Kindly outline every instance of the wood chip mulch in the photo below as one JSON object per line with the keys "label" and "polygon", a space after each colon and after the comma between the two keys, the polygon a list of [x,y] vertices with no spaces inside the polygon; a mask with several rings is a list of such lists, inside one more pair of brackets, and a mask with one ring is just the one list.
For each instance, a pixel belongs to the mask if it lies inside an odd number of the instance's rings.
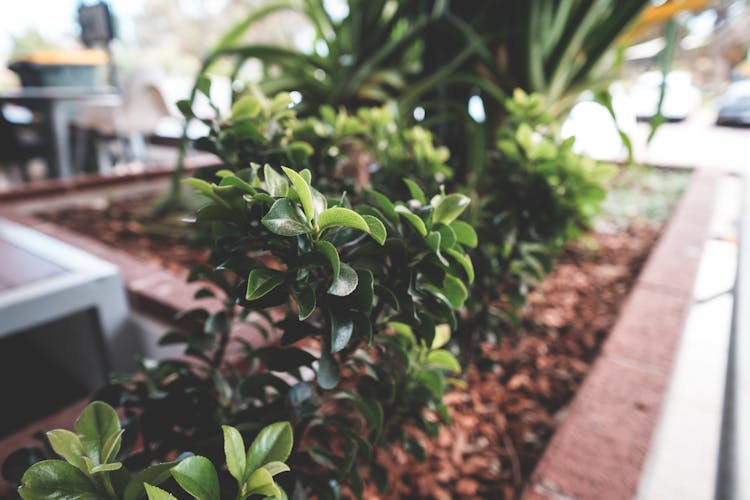
{"label": "wood chip mulch", "polygon": [[453,425],[443,428],[435,441],[420,439],[427,451],[427,460],[422,464],[400,448],[379,452],[378,462],[389,470],[390,490],[385,496],[369,485],[364,498],[374,499],[419,498],[442,499],[462,498],[510,499],[518,497],[557,426],[565,418],[566,408],[586,375],[658,235],[658,228],[641,224],[616,234],[594,234],[596,251],[581,243],[568,246],[560,257],[554,270],[530,296],[523,313],[521,334],[504,336],[500,344],[485,343],[481,346],[482,360],[464,373],[468,389],[458,389],[448,394],[445,401],[453,417]]}

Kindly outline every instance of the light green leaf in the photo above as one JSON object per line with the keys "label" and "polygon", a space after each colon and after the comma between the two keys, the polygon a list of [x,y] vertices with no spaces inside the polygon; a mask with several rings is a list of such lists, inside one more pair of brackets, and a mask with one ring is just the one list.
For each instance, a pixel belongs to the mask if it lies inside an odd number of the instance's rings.
{"label": "light green leaf", "polygon": [[370,230],[370,234],[373,239],[382,246],[386,240],[387,234],[386,229],[383,223],[377,217],[370,215],[362,215],[363,218],[367,224]]}
{"label": "light green leaf", "polygon": [[430,364],[453,373],[457,373],[461,371],[461,366],[453,354],[449,351],[440,349],[433,351],[428,354],[427,361]]}
{"label": "light green leaf", "polygon": [[280,473],[290,471],[290,469],[288,465],[281,461],[273,461],[262,466],[269,472],[272,477]]}
{"label": "light green leaf", "polygon": [[338,278],[332,283],[328,290],[328,294],[339,296],[346,296],[352,293],[356,289],[358,282],[358,277],[356,272],[352,267],[347,264],[342,262],[340,265],[340,270]]}
{"label": "light green leaf", "polygon": [[457,309],[463,306],[465,301],[468,296],[468,292],[463,282],[454,276],[449,274],[446,274],[443,284],[443,292],[450,302],[453,307]]}
{"label": "light green leaf", "polygon": [[171,474],[180,486],[191,495],[195,498],[201,500],[220,500],[219,485],[217,474],[215,469],[211,462],[206,458],[201,456],[191,456],[182,461],[171,469]]}
{"label": "light green leaf", "polygon": [[427,203],[426,197],[423,191],[416,182],[410,179],[406,178],[402,180],[406,185],[409,190],[411,195],[413,199],[417,201],[423,205]]}
{"label": "light green leaf", "polygon": [[477,233],[471,225],[465,222],[456,220],[451,223],[450,226],[456,235],[458,242],[469,247],[474,248],[477,246],[478,242]]}
{"label": "light green leaf", "polygon": [[308,221],[312,221],[315,215],[315,206],[314,208],[312,193],[310,189],[310,186],[300,174],[289,168],[285,167],[281,167],[291,181],[294,188],[300,200],[303,210]]}
{"label": "light green leaf", "polygon": [[148,500],[177,500],[177,498],[172,495],[164,490],[155,486],[146,484],[144,485]]}
{"label": "light green leaf", "polygon": [[82,412],[75,423],[74,428],[80,439],[83,448],[87,456],[90,457],[95,466],[104,463],[103,449],[108,440],[120,432],[120,423],[117,414],[113,408],[107,404],[100,401],[94,401],[87,406]]}
{"label": "light green leaf", "polygon": [[357,213],[353,210],[341,207],[331,207],[320,214],[318,218],[318,223],[321,230],[335,226],[343,226],[361,230],[367,233],[370,233],[370,228],[364,219]]}
{"label": "light green leaf", "polygon": [[94,474],[102,472],[110,472],[118,470],[122,467],[122,463],[118,462],[113,463],[108,463],[102,464],[92,467],[89,473],[93,475]]}
{"label": "light green leaf", "polygon": [[61,460],[46,460],[32,465],[24,474],[21,481],[21,486],[18,491],[23,500],[89,500],[101,497],[94,484],[82,471],[70,464]]}
{"label": "light green leaf", "polygon": [[271,497],[280,498],[281,494],[278,487],[275,483],[271,474],[264,468],[259,468],[251,474],[246,483],[245,490],[248,495],[263,495],[266,497]]}
{"label": "light green leaf", "polygon": [[446,196],[439,200],[436,206],[433,216],[433,223],[451,224],[466,208],[470,202],[470,198],[461,194],[455,193]]}
{"label": "light green leaf", "polygon": [[445,253],[453,258],[463,269],[470,283],[473,283],[475,275],[472,262],[469,255],[460,252],[455,249],[446,249]]}
{"label": "light green leaf", "polygon": [[264,268],[260,268],[251,270],[248,277],[248,282],[246,294],[246,300],[255,300],[264,296],[276,288],[284,282],[284,273],[270,269]]}
{"label": "light green leaf", "polygon": [[325,240],[321,240],[315,243],[315,250],[321,253],[331,265],[332,275],[332,283],[334,283],[338,280],[340,273],[340,266],[341,268],[340,258],[338,252],[333,244]]}
{"label": "light green leaf", "polygon": [[263,428],[251,445],[247,452],[246,459],[246,477],[249,478],[251,473],[262,466],[271,462],[284,462],[289,456],[291,452],[293,443],[293,434],[291,426],[288,422],[277,422]]}
{"label": "light green leaf", "polygon": [[231,118],[233,121],[237,121],[257,117],[262,108],[261,104],[255,96],[246,95],[242,97],[233,104],[231,108]]}
{"label": "light green leaf", "polygon": [[275,202],[267,214],[261,220],[264,226],[274,233],[283,236],[296,236],[308,233],[311,229],[309,225],[304,219],[298,211],[287,198],[281,198]]}
{"label": "light green leaf", "polygon": [[114,434],[106,441],[102,450],[102,462],[106,463],[110,461],[115,459],[120,450],[122,439],[122,434],[124,433],[124,429],[120,429],[116,434]]}
{"label": "light green leaf", "polygon": [[84,450],[78,435],[70,431],[62,429],[58,429],[46,433],[51,446],[54,451],[68,462],[83,472],[87,472],[87,468],[83,460]]}
{"label": "light green leaf", "polygon": [[242,436],[236,428],[222,424],[224,439],[224,446],[227,468],[231,475],[240,483],[244,480],[246,461],[246,452],[244,442]]}
{"label": "light green leaf", "polygon": [[450,340],[451,336],[451,330],[449,324],[440,324],[435,327],[435,334],[431,345],[431,349],[438,349],[442,347],[447,344]]}
{"label": "light green leaf", "polygon": [[425,237],[427,235],[427,231],[426,227],[424,223],[420,217],[413,213],[406,207],[402,205],[398,205],[395,207],[395,211],[409,222],[421,236]]}
{"label": "light green leaf", "polygon": [[264,176],[266,187],[266,189],[271,196],[276,197],[283,197],[287,195],[289,185],[286,179],[280,174],[273,169],[270,165],[266,164],[264,167]]}

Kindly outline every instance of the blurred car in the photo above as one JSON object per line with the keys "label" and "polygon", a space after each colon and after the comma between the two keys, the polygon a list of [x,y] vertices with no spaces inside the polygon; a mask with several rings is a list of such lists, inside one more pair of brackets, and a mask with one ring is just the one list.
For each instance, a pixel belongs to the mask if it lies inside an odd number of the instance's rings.
{"label": "blurred car", "polygon": [[[662,109],[662,114],[668,121],[680,121],[685,119],[697,108],[701,101],[701,91],[692,84],[692,75],[686,71],[672,71],[666,75],[666,85]],[[647,120],[653,118],[657,112],[663,75],[660,71],[649,71],[639,76],[630,91],[630,99],[633,104],[636,117],[640,120]]]}
{"label": "blurred car", "polygon": [[718,125],[727,125],[750,126],[750,80],[742,80],[732,83],[729,87],[726,92],[717,99],[717,103],[719,108],[716,123]]}

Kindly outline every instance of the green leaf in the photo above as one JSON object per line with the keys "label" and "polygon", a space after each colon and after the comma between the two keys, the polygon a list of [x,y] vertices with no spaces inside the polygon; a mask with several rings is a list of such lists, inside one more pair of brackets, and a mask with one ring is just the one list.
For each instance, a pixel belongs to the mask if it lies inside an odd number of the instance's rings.
{"label": "green leaf", "polygon": [[353,210],[341,207],[331,207],[320,214],[318,218],[318,223],[321,230],[334,226],[343,226],[361,230],[367,233],[370,233],[370,228],[364,219],[357,213]]}
{"label": "green leaf", "polygon": [[275,483],[272,476],[269,471],[264,468],[259,468],[252,473],[246,482],[245,489],[248,495],[263,495],[264,497],[281,498],[281,493],[278,487]]}
{"label": "green leaf", "polygon": [[171,469],[179,462],[174,461],[152,465],[148,467],[137,474],[130,480],[125,488],[123,495],[123,500],[137,500],[142,497],[144,490],[144,486],[149,485],[158,485],[169,479]]}
{"label": "green leaf", "polygon": [[435,350],[429,353],[427,357],[427,362],[439,368],[455,373],[461,372],[461,366],[453,354],[449,351],[440,349],[441,350]]}
{"label": "green leaf", "polygon": [[90,500],[102,497],[91,480],[80,470],[74,466],[61,460],[46,460],[32,465],[24,474],[21,481],[21,486],[18,491],[21,497],[26,500]]}
{"label": "green leaf", "polygon": [[340,270],[338,278],[332,283],[328,290],[328,294],[339,296],[346,296],[352,293],[356,289],[358,282],[358,276],[355,270],[347,264],[342,262],[340,265]]}
{"label": "green leaf", "polygon": [[325,390],[330,390],[335,388],[338,384],[340,376],[340,373],[337,361],[327,350],[323,350],[321,354],[317,376],[318,385]]}
{"label": "green leaf", "polygon": [[245,476],[246,460],[246,452],[244,442],[242,436],[236,428],[222,424],[224,439],[224,446],[227,468],[231,475],[241,484]]}
{"label": "green leaf", "polygon": [[463,282],[454,276],[449,274],[446,274],[443,284],[443,291],[453,307],[457,309],[463,306],[465,301],[468,296],[468,292]]}
{"label": "green leaf", "polygon": [[309,286],[304,286],[298,291],[294,292],[294,296],[298,309],[298,316],[300,321],[303,321],[309,317],[313,312],[316,306],[316,296],[314,290]]}
{"label": "green leaf", "polygon": [[435,209],[433,216],[433,223],[451,224],[466,208],[470,202],[470,198],[461,194],[454,193],[446,196],[439,200]]}
{"label": "green leaf", "polygon": [[273,169],[270,165],[266,164],[264,167],[264,177],[268,193],[274,197],[283,197],[287,195],[289,185],[286,179],[280,174]]}
{"label": "green leaf", "polygon": [[386,229],[383,223],[377,217],[370,215],[362,215],[363,218],[367,224],[369,228],[371,237],[378,243],[382,246],[385,242],[387,235]]}
{"label": "green leaf", "polygon": [[258,99],[254,96],[247,95],[242,97],[233,104],[231,108],[231,118],[233,121],[237,121],[256,117],[260,112],[262,108]]}
{"label": "green leaf", "polygon": [[475,276],[472,262],[469,255],[460,252],[454,249],[446,249],[445,253],[450,256],[463,268],[469,282],[473,283]]}
{"label": "green leaf", "polygon": [[472,248],[476,247],[478,243],[477,233],[471,225],[465,222],[456,220],[451,223],[450,226],[453,230],[459,243]]}
{"label": "green leaf", "polygon": [[62,429],[57,429],[46,433],[51,446],[54,451],[68,462],[83,472],[87,472],[87,468],[83,460],[84,450],[78,435],[70,431]]}
{"label": "green leaf", "polygon": [[432,349],[438,349],[442,347],[447,344],[450,340],[451,336],[451,330],[449,325],[445,324],[440,324],[436,326],[433,341],[430,347]]}
{"label": "green leaf", "polygon": [[264,226],[274,233],[283,236],[296,236],[308,233],[311,229],[309,225],[300,214],[298,211],[287,198],[281,198],[275,202],[267,214],[261,220]]}
{"label": "green leaf", "polygon": [[406,178],[402,180],[406,185],[413,199],[424,205],[428,202],[423,191],[416,182],[410,179]]}
{"label": "green leaf", "polygon": [[354,325],[353,320],[349,314],[336,311],[332,311],[331,316],[331,353],[335,353],[340,351],[346,347],[352,337]]}
{"label": "green leaf", "polygon": [[122,439],[122,434],[124,433],[124,429],[120,429],[117,433],[112,435],[105,443],[102,450],[102,462],[105,463],[115,459],[120,450]]}
{"label": "green leaf", "polygon": [[273,461],[263,465],[263,468],[269,472],[272,477],[280,473],[290,471],[290,469],[288,465],[281,461]]}
{"label": "green leaf", "polygon": [[211,81],[209,77],[205,75],[200,75],[197,79],[195,86],[197,90],[204,94],[204,95],[210,99]]}
{"label": "green leaf", "polygon": [[217,474],[215,469],[211,462],[206,458],[201,456],[191,456],[182,461],[170,470],[171,474],[180,486],[187,492],[195,498],[199,500],[220,500],[219,486]]}
{"label": "green leaf", "polygon": [[177,500],[177,498],[172,495],[164,490],[155,486],[144,484],[145,491],[149,500]]}
{"label": "green leaf", "polygon": [[420,235],[424,237],[427,235],[427,231],[426,227],[424,223],[420,217],[413,213],[406,207],[402,205],[399,205],[395,207],[396,214],[397,213],[406,219],[416,230]]}
{"label": "green leaf", "polygon": [[122,463],[118,462],[113,463],[107,463],[98,465],[91,468],[89,474],[94,474],[102,472],[110,472],[118,470],[122,467]]}
{"label": "green leaf", "polygon": [[417,373],[417,380],[426,388],[431,392],[434,397],[441,399],[445,392],[445,380],[441,373],[433,371],[424,370]]}
{"label": "green leaf", "polygon": [[100,401],[94,401],[87,406],[82,412],[75,423],[74,428],[80,439],[83,448],[87,456],[90,457],[95,466],[102,464],[107,457],[103,456],[104,447],[108,440],[120,432],[120,423],[117,414],[113,408],[107,404]]}
{"label": "green leaf", "polygon": [[312,221],[316,214],[311,190],[310,186],[300,174],[289,168],[285,167],[281,167],[291,181],[294,188],[300,200],[303,210],[308,221]]}
{"label": "green leaf", "polygon": [[278,422],[264,427],[252,443],[250,447],[247,451],[246,460],[246,477],[249,478],[254,471],[264,465],[273,462],[284,462],[289,456],[291,452],[293,443],[293,432],[289,422]]}
{"label": "green leaf", "polygon": [[338,252],[333,244],[325,240],[321,240],[315,243],[315,250],[321,253],[331,265],[332,275],[332,282],[334,283],[339,279],[341,264]]}
{"label": "green leaf", "polygon": [[381,208],[383,212],[388,218],[394,222],[397,222],[398,218],[396,213],[394,204],[384,195],[376,191],[368,191],[375,199]]}
{"label": "green leaf", "polygon": [[454,247],[457,241],[456,235],[451,226],[441,225],[437,231],[441,236],[440,248],[445,249]]}
{"label": "green leaf", "polygon": [[248,282],[246,294],[246,300],[256,300],[264,296],[276,288],[284,282],[284,273],[266,268],[259,268],[251,270],[248,277]]}

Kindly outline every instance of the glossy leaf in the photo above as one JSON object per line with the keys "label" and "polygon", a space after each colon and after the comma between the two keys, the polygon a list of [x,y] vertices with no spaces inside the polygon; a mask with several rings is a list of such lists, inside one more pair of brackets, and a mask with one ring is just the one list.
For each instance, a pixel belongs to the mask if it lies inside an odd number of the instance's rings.
{"label": "glossy leaf", "polygon": [[264,177],[267,190],[270,195],[274,197],[283,197],[287,195],[289,185],[286,179],[269,165],[265,165],[263,169],[264,171]]}
{"label": "glossy leaf", "polygon": [[246,460],[246,473],[245,477],[249,478],[252,472],[264,465],[273,462],[284,462],[289,456],[291,452],[293,443],[293,432],[291,426],[288,422],[277,422],[262,429],[247,451]]}
{"label": "glossy leaf", "polygon": [[447,344],[450,340],[451,336],[451,330],[449,325],[445,324],[441,324],[436,326],[435,331],[435,335],[432,343],[430,347],[432,349],[438,349],[442,347]]}
{"label": "glossy leaf", "polygon": [[478,243],[477,233],[472,226],[465,222],[456,220],[451,223],[450,226],[453,230],[457,238],[458,242],[471,248],[475,248]]}
{"label": "glossy leaf", "polygon": [[341,207],[331,207],[320,214],[318,218],[318,223],[321,230],[331,227],[342,226],[360,230],[369,233],[370,229],[365,220],[357,213],[353,210]]}
{"label": "glossy leaf", "polygon": [[87,468],[83,459],[85,452],[81,443],[79,436],[73,432],[62,429],[58,429],[46,433],[51,446],[54,451],[68,462],[83,472],[87,472]]}
{"label": "glossy leaf", "polygon": [[267,470],[272,476],[274,476],[280,473],[290,471],[290,469],[288,465],[281,461],[273,461],[263,465],[263,468]]}
{"label": "glossy leaf", "polygon": [[323,255],[330,264],[332,273],[332,283],[335,283],[339,279],[341,264],[338,252],[333,244],[325,240],[321,240],[315,243],[315,249]]}
{"label": "glossy leaf", "polygon": [[322,388],[328,390],[334,389],[338,385],[340,374],[338,364],[333,356],[328,351],[324,350],[321,354],[317,376],[318,385]]}
{"label": "glossy leaf", "polygon": [[171,469],[170,473],[181,487],[187,492],[195,498],[201,500],[220,500],[219,485],[217,473],[213,465],[207,458],[200,456],[191,456],[182,461]]}
{"label": "glossy leaf", "polygon": [[377,217],[370,215],[362,215],[363,218],[367,224],[369,228],[371,237],[378,243],[382,246],[385,242],[387,235],[386,229],[383,223]]}
{"label": "glossy leaf", "polygon": [[356,271],[352,267],[347,264],[342,262],[340,265],[340,270],[338,278],[331,285],[328,290],[328,293],[338,296],[347,296],[353,292],[356,288],[358,283],[358,276]]}
{"label": "glossy leaf", "polygon": [[283,198],[276,201],[266,215],[261,219],[264,226],[274,233],[283,236],[296,236],[304,234],[310,231],[310,227],[300,215],[298,211],[287,198]]}
{"label": "glossy leaf", "polygon": [[222,424],[222,428],[224,439],[224,449],[227,468],[230,473],[237,481],[242,482],[244,478],[246,466],[246,452],[244,442],[242,436],[236,428]]}
{"label": "glossy leaf", "polygon": [[284,282],[284,273],[266,268],[260,268],[254,269],[249,273],[246,295],[246,300],[255,300],[260,298],[267,294],[279,286]]}
{"label": "glossy leaf", "polygon": [[90,457],[94,465],[100,465],[107,458],[102,456],[102,452],[108,440],[120,432],[120,423],[117,414],[112,407],[105,403],[98,401],[94,401],[86,407],[76,421],[74,427],[75,432],[79,435],[82,446],[87,456]]}
{"label": "glossy leaf", "polygon": [[146,468],[134,476],[128,483],[125,488],[123,495],[123,500],[137,500],[142,497],[145,485],[150,485],[157,486],[171,477],[170,471],[179,461],[172,461],[153,465]]}
{"label": "glossy leaf", "polygon": [[443,197],[437,204],[433,216],[433,223],[451,224],[467,207],[471,199],[461,194],[455,193]]}
{"label": "glossy leaf", "polygon": [[421,218],[402,205],[395,206],[396,213],[405,218],[416,230],[421,236],[425,237],[427,234],[427,230],[425,225]]}
{"label": "glossy leaf", "polygon": [[428,354],[427,361],[430,364],[445,370],[456,373],[461,371],[461,367],[455,356],[450,352],[442,349],[433,351]]}
{"label": "glossy leaf", "polygon": [[475,276],[473,265],[470,257],[466,254],[459,252],[454,249],[446,249],[445,253],[453,258],[463,269],[470,283],[473,283]]}
{"label": "glossy leaf", "polygon": [[339,352],[347,346],[352,336],[354,327],[353,319],[349,314],[336,311],[332,311],[331,326],[331,353]]}
{"label": "glossy leaf", "polygon": [[250,475],[245,485],[245,490],[248,495],[262,495],[265,497],[281,498],[281,493],[278,487],[275,483],[272,476],[269,471],[264,468],[259,468]]}
{"label": "glossy leaf", "polygon": [[406,185],[413,199],[424,205],[428,202],[423,191],[415,181],[406,178],[402,180]]}
{"label": "glossy leaf", "polygon": [[89,500],[102,497],[94,484],[81,470],[63,460],[46,460],[32,465],[23,476],[19,493],[24,500]]}
{"label": "glossy leaf", "polygon": [[316,305],[316,296],[314,290],[309,286],[304,286],[299,290],[294,293],[294,297],[297,304],[298,312],[298,317],[300,321],[303,321],[311,315],[315,309]]}
{"label": "glossy leaf", "polygon": [[177,498],[172,495],[164,490],[155,486],[144,484],[145,491],[149,500],[177,500]]}
{"label": "glossy leaf", "polygon": [[289,178],[299,198],[305,214],[307,221],[312,221],[316,214],[311,190],[310,186],[300,174],[293,170],[283,166],[282,169]]}
{"label": "glossy leaf", "polygon": [[453,307],[457,309],[463,306],[464,303],[468,296],[468,292],[462,281],[451,275],[446,275],[443,284],[443,291]]}

